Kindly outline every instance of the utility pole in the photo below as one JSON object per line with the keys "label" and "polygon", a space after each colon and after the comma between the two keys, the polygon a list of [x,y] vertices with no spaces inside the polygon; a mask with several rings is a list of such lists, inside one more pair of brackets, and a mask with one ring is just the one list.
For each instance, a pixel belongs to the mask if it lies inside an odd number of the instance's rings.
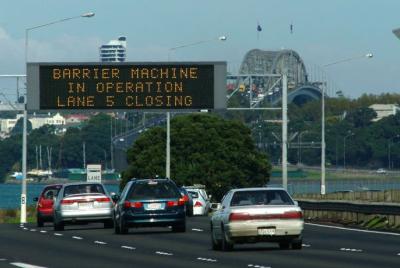
{"label": "utility pole", "polygon": [[83,142],[83,169],[86,169],[86,151],[85,153],[86,149],[85,146],[85,142]]}

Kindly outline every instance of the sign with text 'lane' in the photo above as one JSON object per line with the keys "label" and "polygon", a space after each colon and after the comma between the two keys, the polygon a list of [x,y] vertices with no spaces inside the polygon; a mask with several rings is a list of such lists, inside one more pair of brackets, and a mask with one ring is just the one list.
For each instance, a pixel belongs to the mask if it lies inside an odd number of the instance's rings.
{"label": "sign with text 'lane'", "polygon": [[131,63],[115,64],[93,63],[28,63],[28,110],[58,110],[93,109],[97,110],[118,109],[128,110],[133,109],[157,109],[161,110],[190,109],[220,109],[226,107],[225,87],[226,63],[222,62],[215,63]]}

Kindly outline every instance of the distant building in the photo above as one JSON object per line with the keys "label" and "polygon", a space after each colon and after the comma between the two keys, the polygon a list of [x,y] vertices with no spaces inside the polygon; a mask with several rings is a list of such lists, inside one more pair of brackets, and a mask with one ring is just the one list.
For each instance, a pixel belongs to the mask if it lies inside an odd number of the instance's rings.
{"label": "distant building", "polygon": [[103,62],[125,62],[126,56],[126,38],[127,37],[121,36],[116,40],[112,40],[106,44],[101,46],[99,49],[100,55],[100,61]]}
{"label": "distant building", "polygon": [[3,133],[7,133],[7,134],[11,132],[11,131],[15,126],[19,118],[23,116],[19,114],[18,114],[16,119],[2,119],[1,122],[1,132]]}
{"label": "distant building", "polygon": [[385,117],[393,115],[395,115],[400,111],[400,107],[396,104],[374,104],[369,106],[369,108],[373,109],[377,114],[377,117],[372,120],[373,121],[375,122],[380,120]]}
{"label": "distant building", "polygon": [[90,119],[90,117],[86,115],[82,114],[71,114],[69,115],[65,115],[66,123],[68,125],[75,124],[79,124]]}
{"label": "distant building", "polygon": [[50,113],[46,115],[41,114],[37,115],[35,114],[28,120],[30,121],[32,125],[32,129],[36,129],[46,125],[62,126],[66,124],[65,119],[65,118],[58,113],[53,116],[50,115]]}

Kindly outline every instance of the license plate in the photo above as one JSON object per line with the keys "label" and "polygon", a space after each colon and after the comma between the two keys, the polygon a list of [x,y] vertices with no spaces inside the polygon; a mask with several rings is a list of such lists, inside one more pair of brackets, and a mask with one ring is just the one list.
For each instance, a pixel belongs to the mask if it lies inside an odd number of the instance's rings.
{"label": "license plate", "polygon": [[149,203],[147,206],[147,210],[158,210],[162,208],[162,204],[160,203]]}
{"label": "license plate", "polygon": [[91,202],[82,202],[84,203],[79,203],[79,209],[88,209],[93,208],[93,203]]}
{"label": "license plate", "polygon": [[258,235],[275,235],[276,229],[274,228],[259,228],[258,231]]}

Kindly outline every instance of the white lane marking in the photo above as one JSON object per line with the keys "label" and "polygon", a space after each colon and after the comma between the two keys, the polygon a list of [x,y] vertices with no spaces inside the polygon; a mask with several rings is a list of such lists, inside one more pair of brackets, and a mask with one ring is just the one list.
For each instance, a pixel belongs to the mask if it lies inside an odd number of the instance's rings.
{"label": "white lane marking", "polygon": [[36,232],[36,229],[30,229],[31,232]]}
{"label": "white lane marking", "polygon": [[340,248],[341,251],[346,251],[357,252],[361,252],[364,250],[360,249],[346,248]]}
{"label": "white lane marking", "polygon": [[216,259],[212,259],[200,257],[198,257],[197,260],[209,262],[217,262],[217,260]]}
{"label": "white lane marking", "polygon": [[335,226],[323,225],[319,224],[305,223],[306,225],[322,227],[327,228],[343,230],[351,231],[368,233],[379,234],[387,235],[400,236],[400,233],[393,233],[389,232],[375,231],[358,229],[348,228]]}
{"label": "white lane marking", "polygon": [[202,232],[205,230],[202,229],[192,228],[192,231]]}
{"label": "white lane marking", "polygon": [[135,247],[125,246],[121,246],[121,248],[132,250],[133,250],[137,249]]}
{"label": "white lane marking", "polygon": [[99,244],[104,245],[108,243],[101,241],[100,241],[94,241],[95,244]]}
{"label": "white lane marking", "polygon": [[44,268],[46,267],[40,266],[38,266],[25,263],[17,262],[13,262],[15,263],[10,263],[11,265],[16,266],[22,268]]}
{"label": "white lane marking", "polygon": [[252,264],[248,264],[247,267],[263,268],[271,268],[271,266],[264,266]]}
{"label": "white lane marking", "polygon": [[55,236],[63,236],[63,234],[58,233],[54,233]]}
{"label": "white lane marking", "polygon": [[311,245],[307,244],[302,244],[303,247],[311,247]]}
{"label": "white lane marking", "polygon": [[8,259],[2,258],[0,258],[0,261],[6,261]]}
{"label": "white lane marking", "polygon": [[400,256],[400,253],[398,253],[397,256]]}
{"label": "white lane marking", "polygon": [[160,255],[171,256],[174,254],[172,253],[164,252],[160,251],[156,251],[155,253]]}
{"label": "white lane marking", "polygon": [[47,231],[43,230],[41,230],[40,233],[47,233]]}
{"label": "white lane marking", "polygon": [[73,239],[81,240],[84,238],[77,236],[72,236]]}
{"label": "white lane marking", "polygon": [[24,227],[23,230],[28,230],[28,228]]}

